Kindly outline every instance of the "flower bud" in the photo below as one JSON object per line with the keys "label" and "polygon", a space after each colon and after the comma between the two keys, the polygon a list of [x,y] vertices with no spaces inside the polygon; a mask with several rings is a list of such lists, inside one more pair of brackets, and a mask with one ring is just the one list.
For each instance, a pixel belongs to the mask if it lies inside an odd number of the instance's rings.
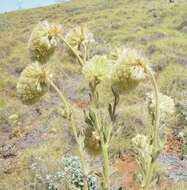
{"label": "flower bud", "polygon": [[145,79],[146,75],[147,60],[139,54],[136,50],[127,48],[122,48],[117,50],[115,55],[113,55],[114,59],[113,60],[115,64],[114,63],[114,67],[111,78],[112,86],[115,91],[120,94],[120,93],[124,93],[135,88],[139,83]]}
{"label": "flower bud", "polygon": [[30,52],[31,58],[33,61],[37,61],[42,64],[46,63],[49,59],[54,53],[59,40],[59,34],[61,33],[62,29],[60,25],[52,24],[51,25],[46,21],[42,21],[44,22],[40,22],[34,29],[29,40],[28,47]]}
{"label": "flower bud", "polygon": [[151,158],[153,149],[153,146],[151,145],[147,136],[141,134],[137,134],[132,140],[132,143],[135,149],[140,157],[140,159],[143,158],[143,159],[147,159],[149,160]]}
{"label": "flower bud", "polygon": [[84,65],[82,71],[86,79],[90,82],[95,81],[100,82],[105,80],[109,78],[110,78],[112,67],[112,65],[108,60],[106,56],[98,56],[96,55]]}
{"label": "flower bud", "polygon": [[81,51],[82,51],[84,47],[83,48],[83,44],[87,46],[94,43],[95,42],[94,38],[93,33],[91,33],[88,29],[88,28],[82,26],[78,26],[74,28],[69,31],[65,38],[66,42],[69,43],[81,56]]}
{"label": "flower bud", "polygon": [[146,136],[145,135],[137,134],[132,140],[133,145],[140,148],[145,148],[143,147],[147,146],[148,142],[148,140]]}
{"label": "flower bud", "polygon": [[102,148],[101,150],[101,148],[100,137],[98,133],[93,129],[91,127],[87,127],[85,131],[85,139],[84,144],[85,142],[85,147],[87,151],[90,155],[96,156],[101,153]]}
{"label": "flower bud", "polygon": [[28,65],[22,72],[17,84],[17,91],[18,95],[23,103],[29,105],[36,103],[48,90],[47,76],[48,76],[47,72],[38,64],[37,63],[33,63],[33,64]]}

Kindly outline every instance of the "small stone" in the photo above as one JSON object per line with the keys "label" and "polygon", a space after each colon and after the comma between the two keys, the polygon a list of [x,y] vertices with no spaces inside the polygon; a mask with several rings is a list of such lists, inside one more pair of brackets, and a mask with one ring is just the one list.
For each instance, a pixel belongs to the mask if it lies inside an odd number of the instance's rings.
{"label": "small stone", "polygon": [[183,27],[180,31],[183,33],[187,34],[187,26]]}
{"label": "small stone", "polygon": [[16,149],[14,144],[5,144],[1,146],[0,147],[0,157],[4,158],[5,159],[12,157],[14,157],[18,154],[16,154]]}

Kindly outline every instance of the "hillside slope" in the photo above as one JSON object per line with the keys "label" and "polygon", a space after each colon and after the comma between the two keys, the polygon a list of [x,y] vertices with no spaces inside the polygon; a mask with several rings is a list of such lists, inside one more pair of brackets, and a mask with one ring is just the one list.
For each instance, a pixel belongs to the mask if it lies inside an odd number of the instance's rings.
{"label": "hillside slope", "polygon": [[[1,14],[0,17],[0,37],[1,41],[0,46],[1,51],[0,55],[1,73],[0,92],[4,91],[9,91],[7,96],[11,95],[14,97],[14,92],[10,94],[15,88],[15,83],[19,73],[30,61],[28,57],[27,46],[27,42],[32,29],[39,21],[46,19],[50,21],[62,23],[66,31],[73,26],[77,24],[84,23],[96,34],[96,38],[100,41],[105,42],[111,45],[125,45],[143,49],[145,53],[149,55],[151,61],[159,70],[171,63],[176,63],[186,67],[187,61],[186,55],[187,51],[187,5],[185,1],[179,0],[174,3],[168,3],[165,0],[151,1],[142,0],[137,4],[135,0],[129,1],[130,0],[105,1],[93,0],[95,1],[84,0],[82,1],[76,0],[60,5],[56,5],[45,8]],[[0,101],[3,103],[2,97]]]}
{"label": "hillside slope", "polygon": [[[124,45],[139,49],[147,55],[156,73],[160,88],[162,92],[169,95],[175,99],[176,104],[183,102],[187,97],[186,91],[187,87],[187,2],[184,0],[175,0],[175,3],[169,3],[169,0],[138,0],[116,0],[72,0],[72,1],[43,8],[39,8],[9,13],[0,14],[0,125],[0,190],[16,189],[29,189],[37,180],[38,189],[42,189],[43,181],[36,177],[31,169],[32,163],[36,164],[41,173],[46,175],[60,169],[59,168],[60,159],[63,152],[77,152],[72,146],[74,142],[68,131],[67,123],[60,116],[58,107],[59,100],[53,91],[39,103],[31,107],[24,106],[18,99],[16,93],[16,83],[21,72],[30,61],[27,49],[27,43],[33,27],[41,20],[46,20],[53,22],[61,23],[64,29],[64,33],[77,24],[86,24],[93,32],[96,39],[100,44],[94,51],[101,54],[111,50],[116,46]],[[59,74],[57,78],[57,84],[64,89],[70,99],[77,107],[77,118],[79,118],[80,111],[85,105],[88,99],[86,90],[87,86],[83,81],[78,65],[71,63],[63,58],[63,47],[60,47],[57,53],[51,60],[53,69]],[[132,94],[124,100],[129,103],[129,110],[126,109],[126,121],[130,126],[136,125],[142,127],[141,110],[132,105],[143,99],[143,93],[140,89],[137,94]],[[123,151],[124,143],[123,136],[113,148],[114,152]],[[13,117],[16,117],[16,122],[12,123]],[[145,89],[150,89],[149,84]],[[67,76],[63,74],[65,69]],[[27,182],[31,183],[28,188]]]}

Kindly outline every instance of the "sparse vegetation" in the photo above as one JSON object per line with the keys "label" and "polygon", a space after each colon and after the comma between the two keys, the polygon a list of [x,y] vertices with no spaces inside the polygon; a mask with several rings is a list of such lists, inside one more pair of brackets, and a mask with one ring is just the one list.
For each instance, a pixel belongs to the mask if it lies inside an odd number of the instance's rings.
{"label": "sparse vegetation", "polygon": [[[113,170],[113,163],[117,155],[122,156],[131,151],[138,164],[134,172],[134,186],[148,190],[154,187],[169,189],[185,189],[187,184],[179,182],[174,185],[164,173],[160,173],[156,168],[161,152],[165,153],[164,146],[167,141],[167,134],[171,129],[173,134],[181,143],[181,154],[185,159],[186,139],[185,103],[187,86],[186,53],[187,45],[185,29],[185,17],[187,6],[186,1],[180,0],[170,3],[162,0],[149,2],[141,0],[138,5],[133,1],[113,1],[109,3],[97,1],[87,0],[83,1],[73,1],[63,4],[40,9],[35,9],[31,19],[30,10],[0,15],[3,29],[0,33],[2,37],[6,34],[7,38],[1,40],[2,51],[1,55],[0,109],[1,113],[0,120],[0,135],[4,140],[0,144],[0,165],[1,169],[0,176],[0,189],[48,189],[49,182],[45,176],[52,176],[59,189],[64,188],[61,179],[57,182],[55,177],[59,170],[63,173],[64,168],[57,168],[63,166],[62,157],[69,155],[79,155],[82,175],[80,189],[90,189],[86,176],[91,175],[100,182],[102,189],[108,189],[112,184],[116,174]],[[155,104],[155,96],[151,94],[154,89],[149,79],[150,73],[155,86],[157,81],[161,92],[173,98],[177,106],[175,114],[170,115],[174,104],[167,98],[167,103]],[[30,59],[27,50],[27,42],[31,33],[31,29],[41,20],[47,19],[55,23],[63,23],[53,25],[45,23],[38,34],[36,30],[32,33],[29,43]],[[151,67],[155,70],[154,76],[145,63],[145,55],[140,57],[129,47],[135,47],[139,51],[145,52],[151,63]],[[113,189],[129,188],[125,179],[121,179]],[[31,107],[23,106],[18,100],[15,89],[18,80],[18,94],[22,101]],[[138,60],[142,63],[139,68],[134,65],[129,68],[127,62],[135,62]],[[40,38],[40,34],[46,36],[46,31],[50,31],[48,38]],[[127,47],[126,50],[114,48],[122,45]],[[161,112],[161,119],[159,123],[158,110]],[[162,108],[168,108],[166,116],[162,114],[166,111]],[[103,157],[103,169],[99,166]],[[27,86],[27,78],[32,78]],[[12,26],[12,23],[16,23],[18,27]],[[87,24],[90,30],[84,29]],[[37,164],[36,170],[31,167]],[[161,95],[156,91],[158,99]],[[51,188],[57,187],[51,183]],[[163,181],[159,176],[164,175]],[[36,43],[31,43],[34,38]],[[31,65],[30,58],[34,61]],[[17,80],[21,73],[21,79]],[[157,110],[155,115],[155,105]],[[135,74],[132,73],[135,68]],[[133,138],[133,147],[131,144]],[[73,182],[71,185],[76,186]],[[86,80],[82,76],[82,72]]]}

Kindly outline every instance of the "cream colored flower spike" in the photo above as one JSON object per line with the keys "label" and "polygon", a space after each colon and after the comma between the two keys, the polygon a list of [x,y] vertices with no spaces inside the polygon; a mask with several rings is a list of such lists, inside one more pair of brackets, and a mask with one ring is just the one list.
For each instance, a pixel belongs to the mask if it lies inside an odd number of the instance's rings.
{"label": "cream colored flower spike", "polygon": [[146,68],[148,64],[148,61],[139,53],[136,50],[128,48],[121,48],[117,50],[115,55],[113,55],[114,59],[114,68],[111,79],[113,88],[116,92],[121,93],[125,93],[133,89],[143,80],[144,80],[147,74],[146,72]]}
{"label": "cream colored flower spike", "polygon": [[57,25],[53,24],[50,25],[47,21],[42,21],[44,22],[40,22],[34,29],[29,40],[28,47],[30,52],[31,58],[33,61],[37,61],[42,64],[46,63],[49,59],[54,53],[54,52],[59,40],[59,34],[61,34],[62,30],[61,25]]}
{"label": "cream colored flower spike", "polygon": [[86,79],[90,82],[94,81],[100,82],[110,78],[112,67],[112,65],[108,60],[106,56],[94,56],[92,59],[87,62],[86,63],[83,67],[82,71]]}
{"label": "cream colored flower spike", "polygon": [[28,65],[22,72],[17,84],[17,91],[18,95],[23,103],[28,105],[36,103],[48,90],[47,76],[48,76],[47,72],[38,64],[37,63],[33,63],[33,64]]}

